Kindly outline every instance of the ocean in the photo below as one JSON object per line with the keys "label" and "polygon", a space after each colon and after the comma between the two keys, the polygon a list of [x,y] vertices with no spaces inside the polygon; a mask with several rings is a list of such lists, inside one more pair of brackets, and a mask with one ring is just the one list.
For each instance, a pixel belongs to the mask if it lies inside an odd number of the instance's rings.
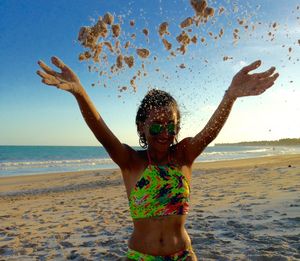
{"label": "ocean", "polygon": [[[0,146],[0,177],[9,176],[30,175],[63,172],[69,172],[87,170],[104,169],[119,168],[110,158],[102,146],[95,147],[87,146]],[[209,147],[197,158],[196,162],[218,161],[222,160],[239,159],[251,158],[276,155],[300,153],[300,146],[227,146],[218,146]]]}

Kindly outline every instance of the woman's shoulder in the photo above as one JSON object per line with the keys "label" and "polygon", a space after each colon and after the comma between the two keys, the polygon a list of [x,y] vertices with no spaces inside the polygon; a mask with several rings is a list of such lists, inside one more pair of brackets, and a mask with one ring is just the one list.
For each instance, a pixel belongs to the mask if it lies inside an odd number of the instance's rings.
{"label": "woman's shoulder", "polygon": [[188,165],[192,164],[189,159],[189,155],[188,150],[189,152],[189,146],[192,139],[191,137],[186,137],[188,138],[185,138],[176,144],[172,145],[170,152],[171,152],[171,156],[176,163],[181,166]]}
{"label": "woman's shoulder", "polygon": [[123,145],[126,146],[127,149],[129,154],[129,159],[128,166],[131,170],[131,168],[135,168],[136,166],[143,165],[147,160],[147,151],[143,149],[138,149],[134,147],[130,146],[126,144]]}

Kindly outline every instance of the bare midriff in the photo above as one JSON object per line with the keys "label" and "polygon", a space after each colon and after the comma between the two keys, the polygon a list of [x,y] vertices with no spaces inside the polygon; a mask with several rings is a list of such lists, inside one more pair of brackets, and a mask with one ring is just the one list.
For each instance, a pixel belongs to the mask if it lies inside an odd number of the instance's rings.
{"label": "bare midriff", "polygon": [[173,215],[169,216],[165,216],[140,219],[134,219],[134,230],[132,235],[129,241],[129,248],[137,251],[143,253],[162,256],[165,255],[170,255],[175,253],[189,248],[191,244],[190,239],[184,227],[186,215]]}

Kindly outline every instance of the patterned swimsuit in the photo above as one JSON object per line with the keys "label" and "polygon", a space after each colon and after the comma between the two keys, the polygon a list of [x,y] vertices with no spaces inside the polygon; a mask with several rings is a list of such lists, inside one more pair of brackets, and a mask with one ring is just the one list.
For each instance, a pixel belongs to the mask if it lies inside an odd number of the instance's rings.
{"label": "patterned swimsuit", "polygon": [[132,190],[130,194],[129,201],[131,215],[133,219],[145,218],[172,215],[183,215],[188,213],[190,188],[186,178],[174,165],[158,166],[149,164],[143,173],[141,177]]}

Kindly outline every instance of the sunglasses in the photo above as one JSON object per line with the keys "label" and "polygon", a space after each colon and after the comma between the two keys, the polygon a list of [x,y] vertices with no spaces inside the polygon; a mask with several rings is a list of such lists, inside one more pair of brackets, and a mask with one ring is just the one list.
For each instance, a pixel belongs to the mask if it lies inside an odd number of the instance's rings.
{"label": "sunglasses", "polygon": [[168,134],[173,136],[176,135],[177,131],[177,128],[175,124],[173,123],[169,123],[166,125],[158,123],[152,123],[149,128],[149,130],[150,134],[154,136],[160,134],[166,129]]}

